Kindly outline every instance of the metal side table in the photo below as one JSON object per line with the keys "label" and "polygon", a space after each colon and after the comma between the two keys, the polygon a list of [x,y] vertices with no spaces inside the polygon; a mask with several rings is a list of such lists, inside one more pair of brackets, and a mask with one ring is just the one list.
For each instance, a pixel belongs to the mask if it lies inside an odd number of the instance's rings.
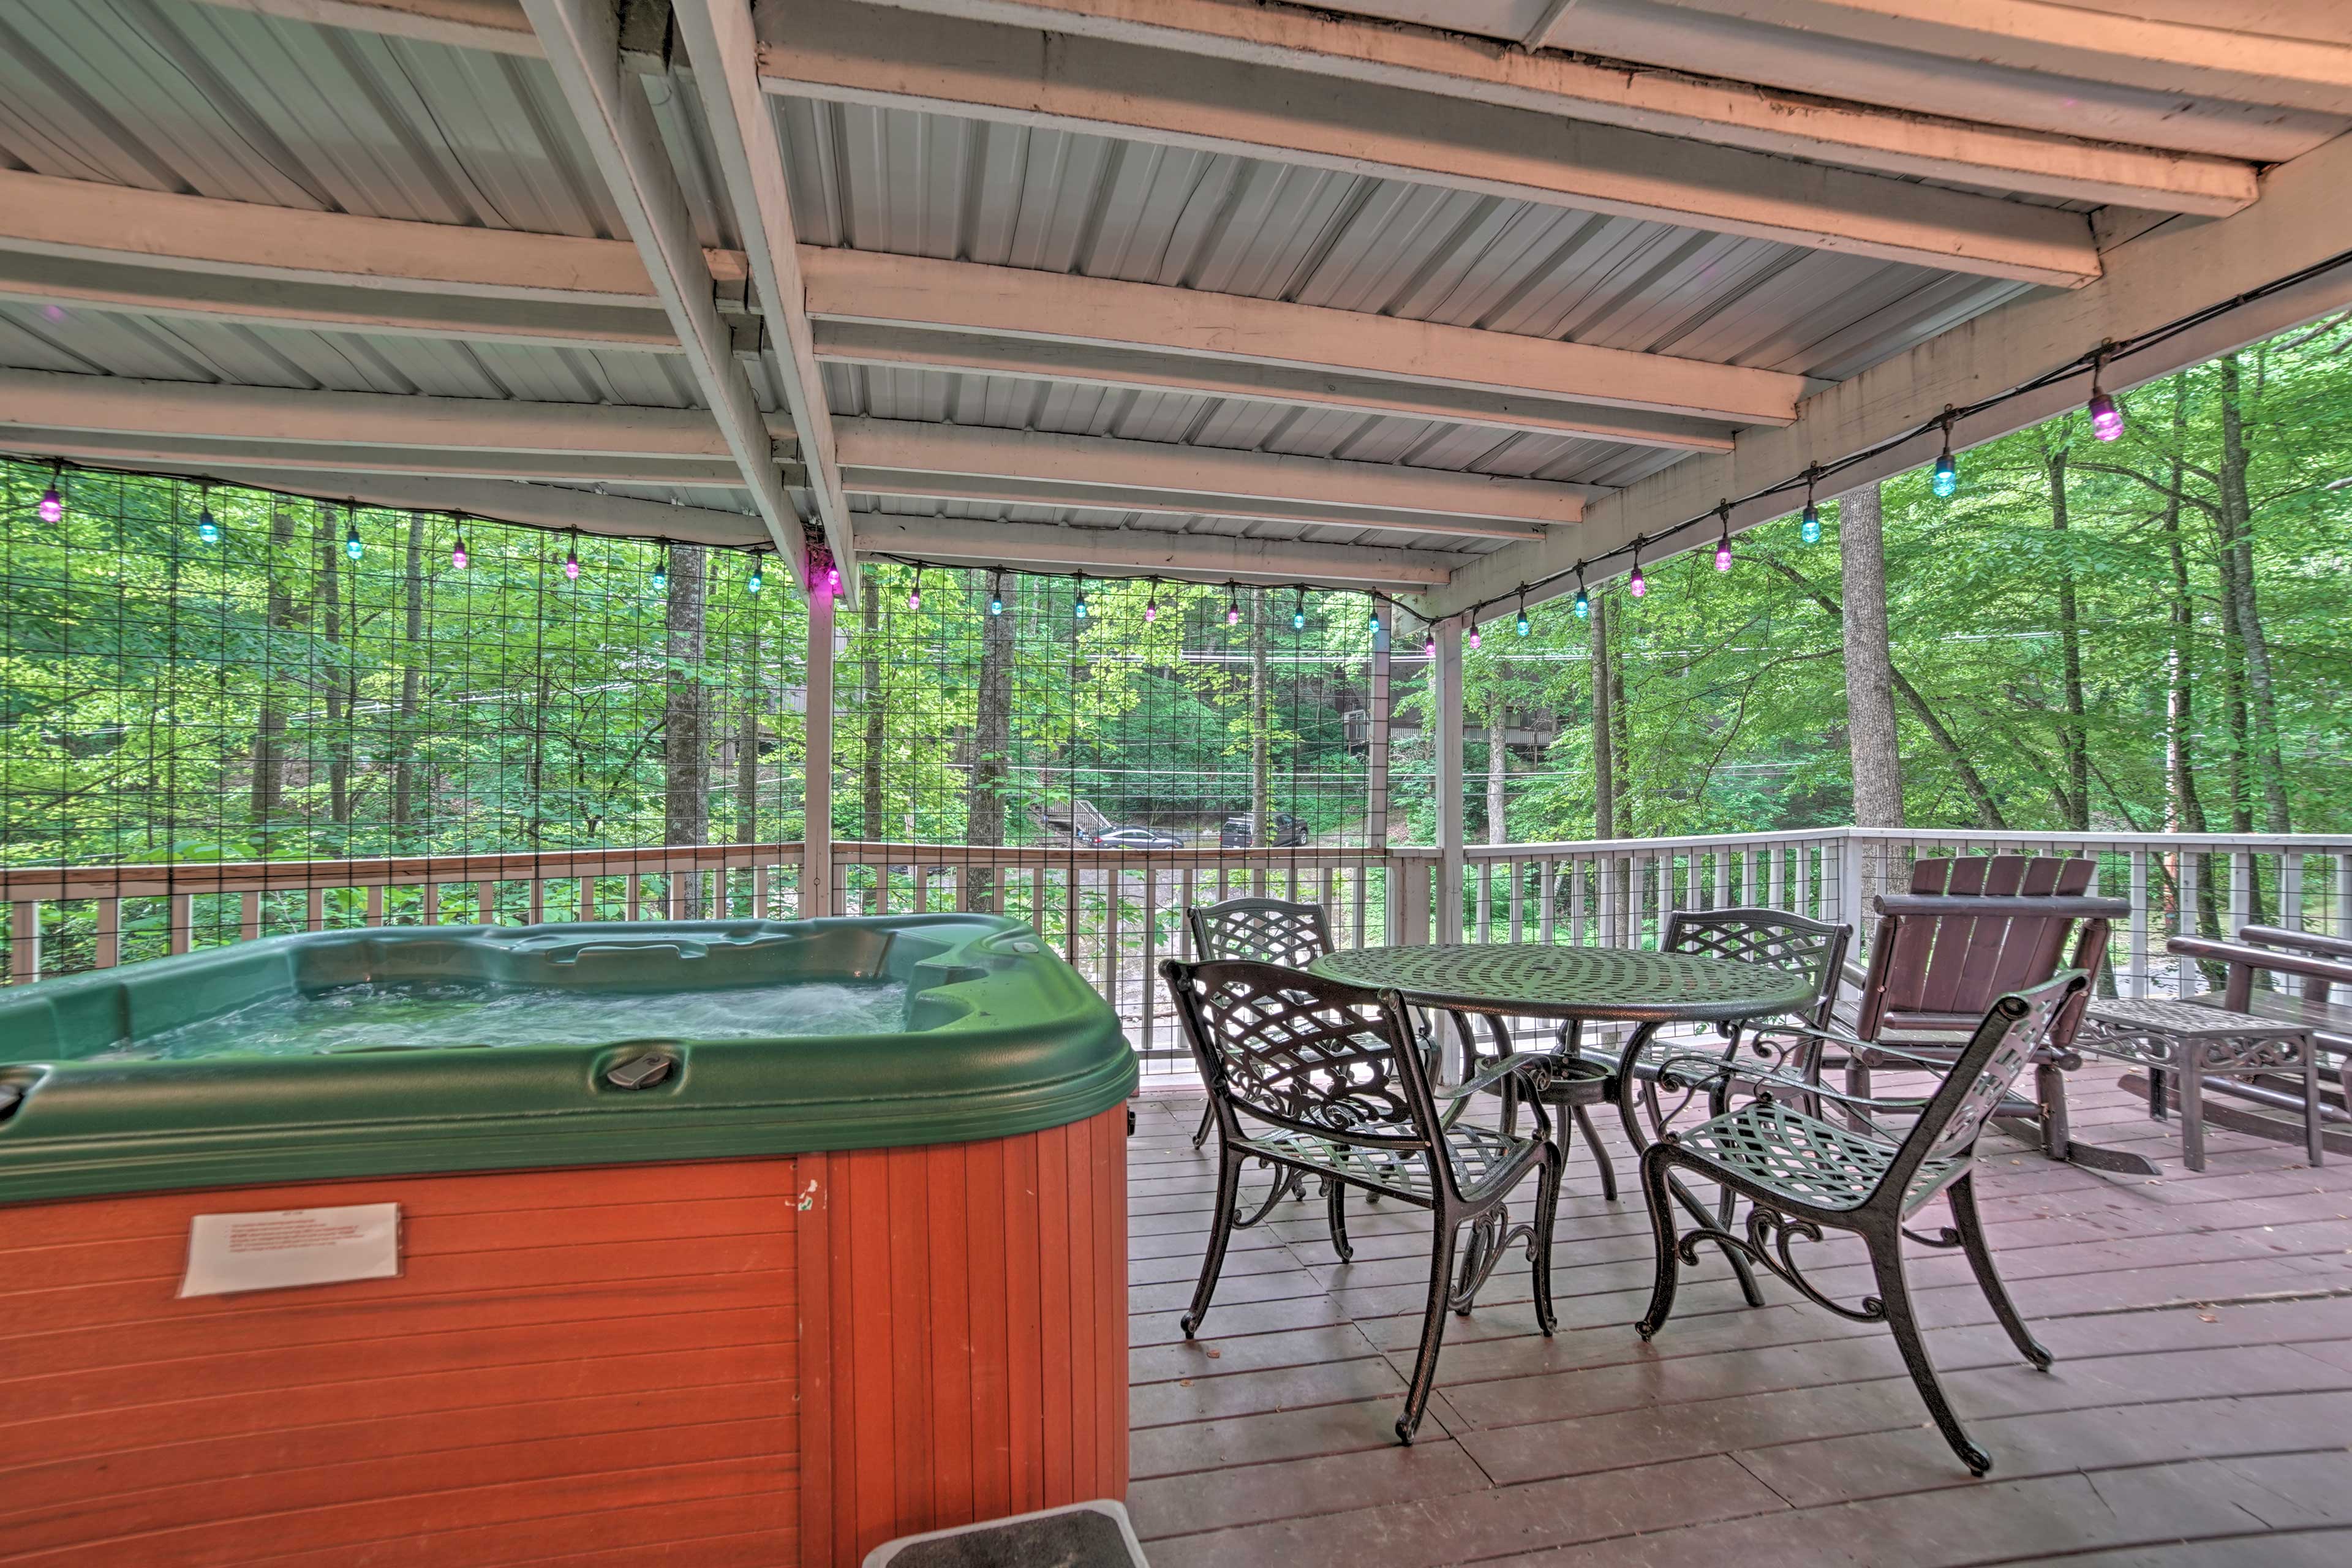
{"label": "metal side table", "polygon": [[2148,1069],[2150,1117],[2163,1121],[2167,1110],[2167,1074],[2178,1078],[2184,1164],[2192,1172],[2205,1169],[2202,1097],[2207,1075],[2254,1078],[2264,1074],[2300,1073],[2304,1081],[2307,1158],[2315,1167],[2322,1163],[2322,1128],[2318,1089],[2318,1060],[2308,1027],[2174,999],[2151,997],[2099,1001],[2090,1005],[2074,1045],[2079,1052],[2142,1064]]}

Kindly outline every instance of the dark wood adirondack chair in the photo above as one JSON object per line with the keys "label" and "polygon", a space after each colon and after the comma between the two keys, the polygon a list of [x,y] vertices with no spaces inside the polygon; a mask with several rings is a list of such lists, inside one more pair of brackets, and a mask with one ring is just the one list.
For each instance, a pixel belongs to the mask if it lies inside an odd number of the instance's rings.
{"label": "dark wood adirondack chair", "polygon": [[[2000,856],[1924,858],[1914,865],[1909,891],[1878,896],[1874,904],[1881,917],[1851,1037],[1831,1030],[1815,1037],[1845,1045],[1847,1091],[1869,1096],[1871,1069],[1883,1063],[1874,1046],[1894,1046],[1908,1056],[1950,1060],[1998,998],[2040,985],[2067,968],[2096,974],[2115,919],[2129,916],[2129,902],[2090,894],[2096,865],[2085,858]],[[2035,1100],[2007,1096],[1992,1120],[2011,1135],[2038,1141],[2046,1155],[2101,1169],[2153,1174],[2156,1168],[2138,1156],[2077,1143],[2071,1138],[2066,1117],[2064,1071],[2080,1064],[2070,1048],[2088,998],[2087,988],[2070,996],[2035,1051]]]}

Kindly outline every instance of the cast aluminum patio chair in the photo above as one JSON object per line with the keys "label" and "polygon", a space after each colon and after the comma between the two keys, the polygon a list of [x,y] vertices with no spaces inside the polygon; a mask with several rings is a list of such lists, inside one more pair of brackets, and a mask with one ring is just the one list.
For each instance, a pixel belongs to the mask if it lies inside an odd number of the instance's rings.
{"label": "cast aluminum patio chair", "polygon": [[[1636,1328],[1645,1341],[1658,1333],[1673,1310],[1680,1266],[1696,1264],[1698,1246],[1708,1241],[1743,1255],[1816,1303],[1851,1321],[1887,1322],[1916,1384],[1942,1435],[1973,1474],[1986,1474],[1992,1459],[1964,1430],[1943,1394],[1916,1317],[1901,1251],[1905,1236],[1929,1247],[1964,1249],[1979,1285],[2017,1349],[2035,1367],[2046,1370],[2053,1358],[2030,1332],[2005,1290],[1986,1242],[1972,1185],[1977,1139],[2060,1016],[2079,1005],[2088,984],[2081,972],[2069,972],[2031,990],[2000,997],[1948,1063],[1882,1047],[1882,1065],[1941,1075],[1934,1092],[1922,1098],[1872,1098],[1823,1088],[1817,1080],[1771,1076],[1748,1081],[1759,1097],[1689,1129],[1672,1130],[1644,1152],[1642,1172],[1657,1250],[1653,1300]],[[1876,1290],[1852,1308],[1832,1300],[1804,1276],[1790,1247],[1793,1240],[1821,1241],[1824,1228],[1854,1232],[1866,1245]],[[1697,1226],[1676,1237],[1669,1178],[1679,1169],[1714,1182],[1749,1202],[1743,1236],[1724,1226]],[[1742,1071],[1716,1057],[1696,1055],[1661,1064],[1662,1079],[1675,1084],[1726,1083]],[[1906,1224],[1939,1194],[1947,1200],[1954,1224],[1931,1238]],[[1785,1101],[1828,1098],[1853,1114],[1853,1126],[1833,1126]],[[1908,1117],[1907,1130],[1888,1125]]]}
{"label": "cast aluminum patio chair", "polygon": [[[1320,903],[1295,902],[1262,897],[1234,896],[1212,905],[1189,907],[1185,911],[1196,962],[1254,961],[1300,969],[1331,951],[1328,912]],[[1213,1106],[1205,1106],[1192,1142],[1196,1149],[1204,1145],[1214,1125]]]}
{"label": "cast aluminum patio chair", "polygon": [[[1533,1101],[1534,1135],[1518,1137],[1467,1122],[1447,1128],[1405,1005],[1396,991],[1372,992],[1258,962],[1191,963],[1169,960],[1160,965],[1209,1094],[1220,1145],[1216,1211],[1200,1279],[1181,1327],[1192,1338],[1208,1313],[1233,1231],[1262,1222],[1287,1185],[1278,1173],[1312,1173],[1328,1180],[1333,1244],[1349,1259],[1341,1194],[1351,1186],[1433,1212],[1429,1290],[1420,1344],[1396,1436],[1411,1443],[1433,1390],[1447,1311],[1466,1311],[1512,1237],[1505,1201],[1531,1171],[1538,1179],[1528,1243],[1537,1322],[1547,1336],[1555,1330],[1549,1264],[1560,1167],[1547,1112]],[[1278,1172],[1273,1191],[1252,1215],[1240,1213],[1240,1177],[1250,1160],[1269,1162]],[[1539,1081],[1541,1058],[1507,1059],[1449,1095],[1466,1095],[1519,1075]],[[1454,1273],[1465,1227],[1473,1232],[1459,1282]]]}

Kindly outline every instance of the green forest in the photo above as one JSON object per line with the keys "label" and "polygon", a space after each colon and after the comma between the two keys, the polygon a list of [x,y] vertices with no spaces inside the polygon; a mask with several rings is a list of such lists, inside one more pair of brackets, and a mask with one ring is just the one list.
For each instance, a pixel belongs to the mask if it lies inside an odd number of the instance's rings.
{"label": "green forest", "polygon": [[[773,556],[559,533],[20,461],[0,469],[0,852],[12,866],[455,853],[799,838],[803,833],[807,611]],[[2124,437],[2103,444],[2077,414],[1962,454],[1958,493],[1938,499],[1917,473],[1879,491],[1903,816],[1914,827],[2283,831],[2343,828],[2352,649],[2342,603],[2352,504],[2352,325],[2338,318],[2128,393]],[[1292,814],[1324,843],[1362,842],[1367,826],[1364,732],[1377,616],[1393,629],[1398,728],[1390,837],[1426,843],[1433,830],[1423,629],[1409,610],[1352,594],[996,574],[868,562],[864,607],[840,616],[833,832],[843,839],[1051,843],[1086,813],[1213,842],[1222,819]],[[1650,568],[1646,595],[1596,584],[1589,620],[1561,596],[1532,607],[1523,636],[1507,605],[1466,659],[1473,835],[1527,841],[1817,826],[1853,820],[1839,505],[1825,502],[1817,542],[1791,517],[1738,535],[1727,572],[1703,548]]]}

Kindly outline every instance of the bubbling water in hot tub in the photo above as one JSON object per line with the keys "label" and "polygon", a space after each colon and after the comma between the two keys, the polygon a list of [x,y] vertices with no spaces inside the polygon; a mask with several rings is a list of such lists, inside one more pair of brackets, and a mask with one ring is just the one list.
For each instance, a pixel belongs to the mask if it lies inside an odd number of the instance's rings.
{"label": "bubbling water in hot tub", "polygon": [[598,1044],[640,1039],[721,1041],[893,1033],[906,1026],[908,987],[903,984],[807,983],[652,994],[600,993],[566,988],[438,981],[369,983],[266,998],[235,1010],[111,1048],[86,1060],[184,1059],[235,1054],[288,1056],[372,1049]]}

